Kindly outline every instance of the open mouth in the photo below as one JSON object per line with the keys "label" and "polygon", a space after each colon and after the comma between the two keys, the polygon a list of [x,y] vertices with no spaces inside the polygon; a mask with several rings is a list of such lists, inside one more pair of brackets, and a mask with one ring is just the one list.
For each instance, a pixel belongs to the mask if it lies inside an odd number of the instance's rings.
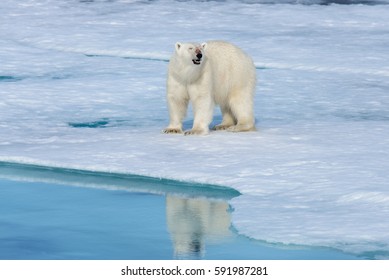
{"label": "open mouth", "polygon": [[192,61],[195,65],[199,65],[201,63],[201,59],[193,59]]}

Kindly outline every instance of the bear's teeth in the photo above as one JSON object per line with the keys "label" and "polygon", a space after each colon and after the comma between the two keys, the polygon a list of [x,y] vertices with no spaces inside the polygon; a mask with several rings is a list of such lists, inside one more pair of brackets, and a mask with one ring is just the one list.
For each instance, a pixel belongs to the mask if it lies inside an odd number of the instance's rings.
{"label": "bear's teeth", "polygon": [[199,59],[195,59],[197,60],[192,60],[193,63],[197,65],[200,64],[201,60]]}

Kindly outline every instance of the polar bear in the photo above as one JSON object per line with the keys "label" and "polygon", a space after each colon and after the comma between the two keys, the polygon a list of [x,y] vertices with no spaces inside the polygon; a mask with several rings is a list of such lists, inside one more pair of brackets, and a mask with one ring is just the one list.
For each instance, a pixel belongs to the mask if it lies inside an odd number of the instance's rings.
{"label": "polar bear", "polygon": [[212,120],[215,104],[220,106],[222,114],[222,122],[212,129],[217,130],[226,130],[234,132],[255,130],[255,121],[253,109],[253,102],[256,83],[256,70],[252,59],[239,48],[227,42],[221,41],[211,41],[206,43],[175,43],[175,51],[170,60],[168,68],[167,85],[167,98],[170,120],[169,126],[162,131],[166,133],[183,133],[182,122],[186,114],[189,101],[192,102],[194,117],[193,127],[183,134],[187,135],[196,134],[209,134],[209,126]]}

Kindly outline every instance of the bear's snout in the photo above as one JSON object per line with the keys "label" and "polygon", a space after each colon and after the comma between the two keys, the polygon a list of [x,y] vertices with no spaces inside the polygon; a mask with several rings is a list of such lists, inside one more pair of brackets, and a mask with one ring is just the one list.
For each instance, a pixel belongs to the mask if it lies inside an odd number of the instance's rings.
{"label": "bear's snout", "polygon": [[201,51],[198,49],[196,49],[196,59],[193,59],[192,61],[195,65],[199,65],[201,63],[202,55]]}

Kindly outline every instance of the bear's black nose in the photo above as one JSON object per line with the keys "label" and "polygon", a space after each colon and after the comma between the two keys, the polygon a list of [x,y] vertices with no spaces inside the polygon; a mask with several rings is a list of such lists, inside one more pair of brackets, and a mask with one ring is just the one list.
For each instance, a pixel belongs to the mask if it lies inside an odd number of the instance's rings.
{"label": "bear's black nose", "polygon": [[200,53],[199,53],[195,56],[199,59],[203,58],[202,57],[202,54]]}

